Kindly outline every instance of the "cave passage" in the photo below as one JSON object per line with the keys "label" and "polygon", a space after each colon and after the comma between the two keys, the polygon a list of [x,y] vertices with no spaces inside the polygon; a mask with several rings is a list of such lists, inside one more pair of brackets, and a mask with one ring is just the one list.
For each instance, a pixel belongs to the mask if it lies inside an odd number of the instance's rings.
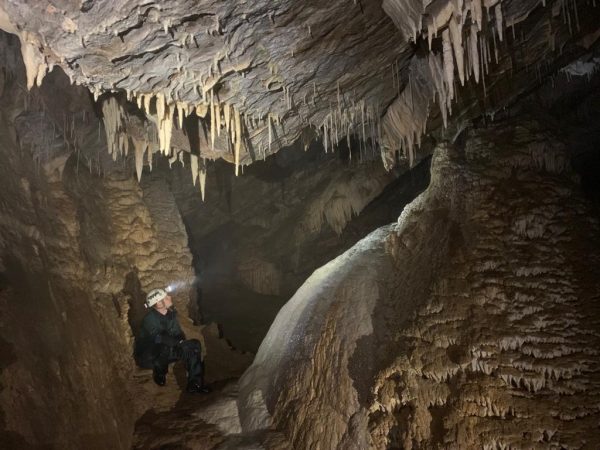
{"label": "cave passage", "polygon": [[[177,180],[182,176],[174,169],[171,181],[178,206],[188,233],[197,277],[198,305],[202,323],[219,323],[223,335],[237,349],[255,353],[279,310],[314,270],[345,251],[372,231],[395,220],[405,206],[427,187],[429,176],[429,157],[425,159],[412,169],[393,180],[355,216],[354,212],[340,220],[347,220],[342,231],[337,233],[326,221],[319,229],[309,233],[295,229],[307,209],[318,203],[321,186],[342,170],[350,178],[377,165],[378,161],[350,161],[347,146],[341,145],[335,154],[325,154],[322,145],[316,142],[305,151],[298,146],[287,148],[249,167],[242,179],[234,177],[227,164],[216,162],[214,166],[214,180],[208,177],[207,186],[215,194],[202,202],[198,201],[192,183],[184,184]],[[361,199],[343,198],[352,194],[342,187],[334,193],[336,201],[350,203]],[[208,216],[212,218],[209,224],[202,220]],[[255,192],[261,192],[261,199],[256,198]],[[326,213],[318,211],[311,214]]]}
{"label": "cave passage", "polygon": [[599,449],[600,441],[600,3],[593,0],[442,0],[218,1],[63,0],[31,2],[0,0],[0,448],[10,450],[198,449],[202,450]]}

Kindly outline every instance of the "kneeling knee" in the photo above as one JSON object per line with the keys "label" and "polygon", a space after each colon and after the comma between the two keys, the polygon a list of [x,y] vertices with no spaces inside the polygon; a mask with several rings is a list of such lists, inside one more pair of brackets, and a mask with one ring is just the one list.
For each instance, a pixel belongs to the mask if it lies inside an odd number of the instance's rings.
{"label": "kneeling knee", "polygon": [[201,344],[199,340],[195,339],[191,339],[183,342],[182,345],[190,349],[200,351],[201,347]]}

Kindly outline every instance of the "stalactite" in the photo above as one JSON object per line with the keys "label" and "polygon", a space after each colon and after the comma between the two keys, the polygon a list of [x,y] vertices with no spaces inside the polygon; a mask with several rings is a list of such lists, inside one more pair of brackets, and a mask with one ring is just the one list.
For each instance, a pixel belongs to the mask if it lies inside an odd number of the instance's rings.
{"label": "stalactite", "polygon": [[351,125],[349,123],[347,126],[346,132],[346,136],[347,144],[349,152],[349,160],[352,160],[352,152],[350,136]]}
{"label": "stalactite", "polygon": [[447,127],[448,111],[448,106],[449,100],[446,87],[444,81],[444,71],[440,56],[431,53],[428,58],[428,63],[430,72],[431,80],[433,80],[434,89],[433,93],[437,93],[438,98],[438,102],[443,119],[444,127]]}
{"label": "stalactite", "polygon": [[210,102],[210,126],[211,144],[211,148],[214,152],[215,145],[214,147],[215,141],[215,133],[216,123],[215,112],[214,97],[214,93],[211,89]]}
{"label": "stalactite", "polygon": [[486,74],[489,74],[489,66],[491,62],[491,55],[489,43],[489,40],[486,35],[483,40],[484,44],[485,54],[485,58],[486,62],[485,71]]}
{"label": "stalactite", "polygon": [[194,154],[190,154],[190,164],[192,176],[193,184],[195,187],[198,176],[198,156]]}
{"label": "stalactite", "polygon": [[450,38],[449,30],[447,29],[442,32],[443,49],[444,74],[450,100],[454,99],[454,63]]}
{"label": "stalactite", "polygon": [[176,108],[178,119],[178,128],[181,129],[183,128],[184,110],[185,108],[183,104],[178,102],[177,104],[176,102]]}
{"label": "stalactite", "polygon": [[221,126],[221,109],[220,104],[217,100],[215,107],[215,112],[216,126],[217,136],[220,136]]}
{"label": "stalactite", "polygon": [[135,96],[136,104],[138,108],[138,109],[142,110],[143,106],[143,94],[140,94]]}
{"label": "stalactite", "polygon": [[136,171],[138,182],[141,181],[142,172],[143,170],[143,166],[144,154],[147,149],[147,145],[145,141],[140,141],[136,139],[133,139],[134,148],[135,164]]}
{"label": "stalactite", "polygon": [[202,103],[197,105],[196,104],[195,111],[196,115],[200,118],[206,118],[206,117],[208,113],[208,105],[204,104],[206,103]]}
{"label": "stalactite", "polygon": [[[165,101],[164,94],[158,92],[155,96],[155,105],[157,113],[157,123],[160,123],[163,119],[165,115]],[[162,146],[161,149],[162,151]]]}
{"label": "stalactite", "polygon": [[172,168],[172,164],[177,161],[178,155],[179,154],[175,151],[173,151],[172,155],[169,159],[168,158],[169,168]]}
{"label": "stalactite", "polygon": [[122,152],[123,146],[123,138],[124,122],[125,112],[115,97],[109,97],[102,102],[103,119],[106,135],[106,139],[108,148],[108,152],[115,161],[118,152]]}
{"label": "stalactite", "polygon": [[162,150],[165,155],[169,155],[171,151],[171,142],[173,123],[173,118],[170,106],[165,104],[165,115],[161,123],[161,133],[163,137],[162,144]]}
{"label": "stalactite", "polygon": [[225,126],[228,133],[230,130],[230,122],[231,118],[230,113],[230,105],[227,103],[225,103],[224,106],[224,114]]}
{"label": "stalactite", "polygon": [[235,147],[235,175],[238,176],[239,172],[240,152],[242,140],[241,129],[241,122],[240,113],[239,109],[235,108],[234,110],[235,132],[236,136]]}
{"label": "stalactite", "polygon": [[363,99],[360,104],[361,118],[362,137],[362,141],[363,145],[364,146],[366,142],[366,138],[365,125],[366,125],[365,120],[365,102]]}
{"label": "stalactite", "polygon": [[492,40],[493,44],[494,60],[497,65],[498,63],[498,57],[499,59],[498,53],[499,53],[498,49],[498,45],[496,39],[496,33],[494,32],[492,32]]}
{"label": "stalactite", "polygon": [[168,155],[170,152],[170,146],[172,133],[173,119],[171,108],[167,103],[163,93],[158,93],[155,95],[156,103],[156,120],[159,138],[159,149],[163,154]]}
{"label": "stalactite", "polygon": [[150,106],[152,98],[153,97],[149,94],[145,96],[144,97],[144,108],[146,113],[148,114],[152,113],[150,111]]}
{"label": "stalactite", "polygon": [[201,193],[201,197],[203,202],[205,201],[206,183],[206,173],[207,175],[206,167],[206,163],[203,163],[203,167],[200,169],[198,173],[199,177],[199,182]]}
{"label": "stalactite", "polygon": [[268,137],[268,147],[269,153],[271,152],[272,138],[272,128],[271,117],[270,112],[267,116]]}
{"label": "stalactite", "polygon": [[494,11],[496,22],[496,30],[498,33],[499,41],[502,42],[503,40],[503,28],[504,30],[503,17],[501,3],[499,1],[495,7]]}
{"label": "stalactite", "polygon": [[472,18],[476,24],[479,31],[483,30],[482,29],[483,19],[482,0],[471,0],[471,10]]}
{"label": "stalactite", "polygon": [[462,29],[461,25],[457,20],[457,18],[452,17],[449,22],[450,37],[454,51],[454,54],[461,84],[464,86],[465,78],[464,50],[462,36]]}
{"label": "stalactite", "polygon": [[29,33],[24,32],[21,37],[21,51],[26,71],[27,84],[27,88],[30,89],[35,85],[39,87],[41,84],[48,70],[48,65],[43,55],[30,40]]}

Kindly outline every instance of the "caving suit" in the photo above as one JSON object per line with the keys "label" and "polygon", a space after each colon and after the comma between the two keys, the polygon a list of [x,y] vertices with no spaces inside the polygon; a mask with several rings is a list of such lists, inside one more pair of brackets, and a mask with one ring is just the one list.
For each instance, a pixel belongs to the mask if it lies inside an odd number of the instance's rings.
{"label": "caving suit", "polygon": [[139,335],[136,339],[134,354],[137,364],[143,368],[151,368],[156,372],[166,375],[169,364],[180,360],[184,361],[188,377],[188,384],[195,382],[203,386],[203,364],[201,358],[201,343],[195,339],[187,340],[177,320],[177,312],[173,309],[169,309],[167,314],[163,315],[152,307],[144,318]]}

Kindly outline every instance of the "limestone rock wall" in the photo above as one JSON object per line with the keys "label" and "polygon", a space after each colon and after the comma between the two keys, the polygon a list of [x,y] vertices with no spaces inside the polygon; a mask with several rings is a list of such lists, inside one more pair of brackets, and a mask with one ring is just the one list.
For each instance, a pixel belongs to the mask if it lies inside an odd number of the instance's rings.
{"label": "limestone rock wall", "polygon": [[340,257],[315,272],[282,309],[260,349],[253,365],[242,378],[239,405],[244,430],[276,426],[283,430],[296,448],[583,448],[596,448],[600,441],[598,391],[600,384],[597,325],[598,317],[600,231],[597,212],[583,198],[568,166],[564,147],[534,122],[521,122],[472,131],[454,147],[440,146],[433,157],[431,187],[403,211],[397,224],[376,231]]}
{"label": "limestone rock wall", "polygon": [[[64,136],[52,127],[51,116],[37,109],[47,98],[48,91],[29,94],[21,88],[17,65],[17,76],[3,69],[6,75],[0,109],[0,150],[1,154],[0,185],[3,193],[0,208],[0,256],[2,275],[0,294],[0,341],[2,345],[0,383],[0,438],[3,448],[20,449],[42,446],[54,448],[129,448],[134,419],[127,382],[132,367],[126,320],[122,320],[118,304],[92,289],[95,267],[84,258],[88,250],[84,238],[86,225],[79,220],[82,204],[71,192],[68,180],[76,182],[78,173]],[[34,146],[22,131],[27,124],[35,135],[35,128],[48,123],[45,146]],[[37,116],[41,121],[29,121]]]}
{"label": "limestone rock wall", "polygon": [[[0,188],[2,192],[0,211],[0,447],[19,449],[44,447],[74,449],[130,448],[135,420],[152,405],[152,396],[138,396],[132,375],[135,370],[132,356],[133,336],[143,313],[143,301],[147,290],[179,281],[175,297],[183,327],[189,337],[203,337],[191,320],[195,313],[194,274],[186,233],[172,194],[160,177],[148,177],[140,186],[127,163],[106,161],[104,133],[98,133],[99,123],[87,91],[72,87],[56,72],[47,77],[43,86],[26,91],[18,41],[0,32],[0,85]],[[208,367],[218,377],[240,372],[240,366],[217,363]],[[230,351],[211,329],[208,334],[212,347],[223,352]]]}

